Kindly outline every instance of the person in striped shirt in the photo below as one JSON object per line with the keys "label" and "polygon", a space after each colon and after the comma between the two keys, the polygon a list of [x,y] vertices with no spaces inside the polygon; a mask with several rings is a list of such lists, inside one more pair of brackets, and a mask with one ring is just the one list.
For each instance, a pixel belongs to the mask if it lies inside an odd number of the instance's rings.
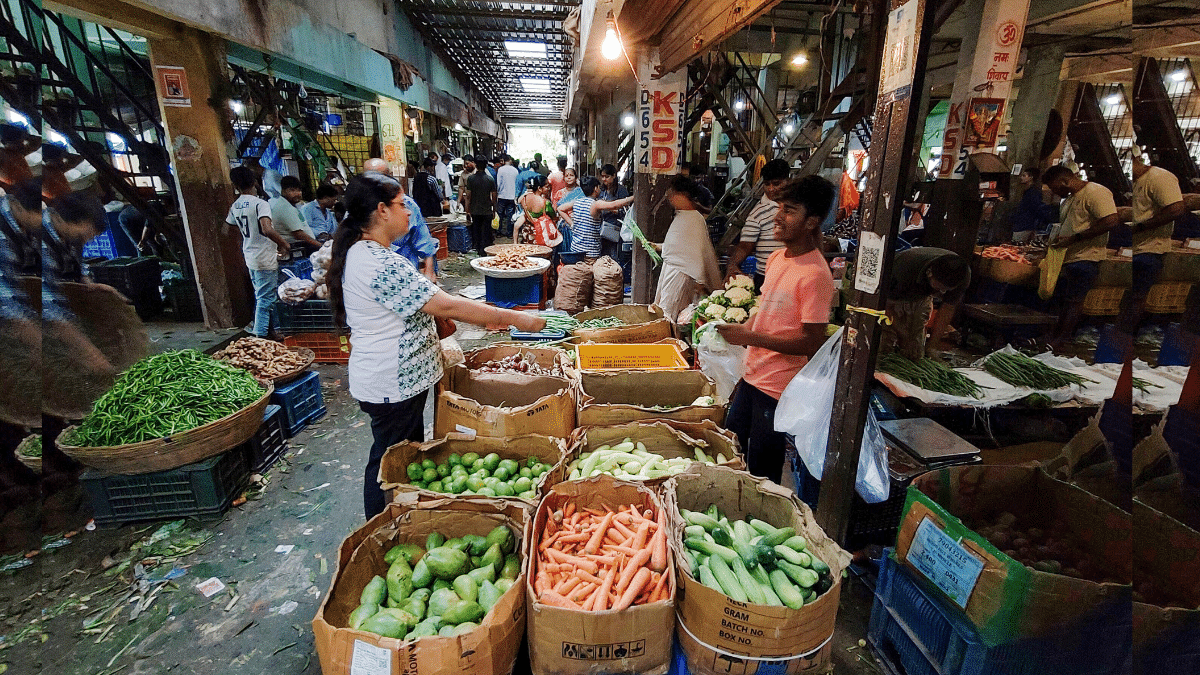
{"label": "person in striped shirt", "polygon": [[594,177],[586,177],[581,186],[584,196],[577,198],[573,201],[560,206],[559,212],[568,216],[572,224],[571,231],[572,235],[571,248],[572,252],[583,252],[588,259],[598,258],[601,254],[600,217],[601,212],[624,208],[633,202],[632,196],[610,201],[602,201],[597,199],[600,192],[600,182]]}
{"label": "person in striped shirt", "polygon": [[774,159],[764,164],[761,175],[764,185],[764,195],[748,216],[742,230],[739,242],[731,251],[726,271],[726,280],[741,273],[740,266],[752,253],[755,257],[756,267],[754,278],[756,292],[760,291],[765,278],[766,263],[771,254],[783,247],[783,244],[775,239],[773,234],[774,220],[779,208],[776,201],[782,189],[787,183],[790,169],[786,161],[782,159]]}

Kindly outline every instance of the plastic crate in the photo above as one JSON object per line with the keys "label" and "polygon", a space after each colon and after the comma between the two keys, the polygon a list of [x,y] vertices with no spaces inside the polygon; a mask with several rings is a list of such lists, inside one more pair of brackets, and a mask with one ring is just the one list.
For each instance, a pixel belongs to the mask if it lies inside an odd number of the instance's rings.
{"label": "plastic crate", "polygon": [[174,315],[176,321],[198,322],[203,320],[203,314],[199,294],[194,280],[186,279],[172,279],[164,282],[164,292],[168,306]]}
{"label": "plastic crate", "polygon": [[1192,283],[1180,282],[1171,282],[1169,283],[1159,283],[1152,286],[1147,294],[1145,307],[1147,312],[1155,314],[1180,314],[1185,311],[1188,297],[1192,287]]}
{"label": "plastic crate", "polygon": [[513,308],[523,305],[538,305],[541,300],[541,292],[543,281],[543,274],[537,274],[526,277],[518,278],[505,278],[485,277],[485,298],[488,303],[504,308]]}
{"label": "plastic crate", "polygon": [[[869,504],[856,493],[851,511],[847,545],[852,551],[871,544],[894,545],[897,531],[903,516],[906,497],[907,483],[901,483],[893,478],[890,483],[888,500],[877,504]],[[819,500],[821,482],[810,474],[797,454],[789,438],[786,454],[791,464],[795,489],[798,497],[815,511]],[[893,448],[888,452],[903,452]]]}
{"label": "plastic crate", "polygon": [[1084,620],[1043,637],[988,647],[956,608],[927,592],[910,571],[896,562],[886,553],[880,565],[875,597],[868,630],[868,640],[885,671],[894,675],[1108,675],[1120,673],[1131,646],[1131,619],[1126,603],[1123,620],[1120,602],[1116,602]]}
{"label": "plastic crate", "polygon": [[347,336],[334,333],[301,333],[284,337],[284,345],[302,347],[313,350],[316,363],[348,365],[351,348],[350,342]]}
{"label": "plastic crate", "polygon": [[326,412],[320,385],[319,374],[313,370],[293,382],[278,386],[272,395],[272,402],[282,408],[282,425],[288,439],[293,437],[310,423],[323,416]]}
{"label": "plastic crate", "polygon": [[1095,287],[1088,292],[1084,301],[1082,313],[1089,316],[1116,316],[1120,311],[1121,303],[1126,291],[1124,287]]}
{"label": "plastic crate", "polygon": [[291,261],[279,264],[280,274],[280,281],[281,283],[287,279],[287,275],[283,273],[284,269],[290,270],[295,276],[304,279],[311,279],[313,269],[311,261],[306,257],[302,257]]}
{"label": "plastic crate", "polygon": [[443,228],[431,233],[438,243],[438,246],[436,252],[436,260],[444,260],[448,258],[449,250],[447,229]]}
{"label": "plastic crate", "polygon": [[297,304],[293,304],[277,301],[275,305],[279,323],[279,329],[283,334],[310,333],[328,331],[335,331],[337,327],[330,304],[327,300],[319,300],[311,299]]}
{"label": "plastic crate", "polygon": [[684,360],[677,346],[670,344],[581,344],[576,347],[580,369],[587,370],[640,369],[653,370],[686,370],[690,365]]}
{"label": "plastic crate", "polygon": [[139,316],[145,318],[155,315],[162,311],[163,305],[160,287],[162,284],[159,260],[153,257],[134,258],[122,257],[89,266],[91,275],[96,282],[114,287],[132,302]]}
{"label": "plastic crate", "polygon": [[1181,323],[1171,323],[1165,330],[1164,338],[1156,364],[1159,367],[1170,365],[1181,366],[1188,366],[1191,360],[1192,342],[1194,338],[1184,332]]}
{"label": "plastic crate", "polygon": [[447,229],[447,241],[449,252],[465,253],[473,250],[473,244],[468,227],[464,225],[450,225]]}
{"label": "plastic crate", "polygon": [[262,473],[275,463],[288,449],[288,435],[285,426],[285,418],[282,406],[278,405],[268,405],[264,413],[264,421],[262,425],[252,438],[243,445],[248,457],[248,465],[252,473]]}
{"label": "plastic crate", "polygon": [[743,274],[752,278],[755,276],[757,267],[757,260],[755,256],[751,255],[746,258],[739,267],[739,271]]}
{"label": "plastic crate", "polygon": [[96,524],[102,526],[147,520],[173,519],[183,517],[213,518],[222,515],[245,486],[249,475],[248,458],[244,450],[239,447],[203,461],[166,471],[137,475],[113,475],[91,470],[86,471],[80,479],[90,498]]}

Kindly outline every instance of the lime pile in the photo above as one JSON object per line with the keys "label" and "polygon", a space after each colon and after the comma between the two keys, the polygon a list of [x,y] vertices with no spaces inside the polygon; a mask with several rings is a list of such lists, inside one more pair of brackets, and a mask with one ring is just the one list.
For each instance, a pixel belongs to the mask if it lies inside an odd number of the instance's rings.
{"label": "lime pile", "polygon": [[537,456],[528,456],[523,466],[514,459],[503,459],[496,453],[490,453],[482,457],[472,451],[461,455],[452,452],[441,465],[430,459],[410,463],[407,472],[411,485],[432,491],[453,494],[478,495],[535,499],[539,479],[551,469],[553,465],[542,463]]}

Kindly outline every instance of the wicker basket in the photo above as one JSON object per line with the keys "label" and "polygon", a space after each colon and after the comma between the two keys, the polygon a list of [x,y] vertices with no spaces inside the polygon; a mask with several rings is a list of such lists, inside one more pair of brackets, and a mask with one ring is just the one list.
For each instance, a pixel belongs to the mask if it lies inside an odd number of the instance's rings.
{"label": "wicker basket", "polygon": [[315,360],[315,354],[312,350],[302,347],[290,347],[289,349],[300,354],[306,360],[303,364],[294,370],[274,378],[270,381],[275,387],[290,382],[298,377],[308,370]]}
{"label": "wicker basket", "polygon": [[1187,300],[1191,290],[1192,284],[1184,282],[1169,282],[1167,283],[1158,283],[1152,286],[1147,294],[1146,305],[1147,312],[1155,314],[1181,314],[1187,309]]}
{"label": "wicker basket", "polygon": [[1090,290],[1085,297],[1082,313],[1088,316],[1114,316],[1119,314],[1122,300],[1126,289],[1119,287],[1095,287]]}
{"label": "wicker basket", "polygon": [[110,473],[133,475],[169,470],[204,460],[235,447],[250,439],[262,424],[264,412],[274,390],[274,385],[265,384],[266,390],[258,400],[234,414],[177,435],[120,446],[104,447],[87,447],[67,445],[62,440],[71,438],[77,426],[70,426],[60,434],[57,445],[64,453],[87,466]]}
{"label": "wicker basket", "polygon": [[40,472],[42,468],[42,457],[35,457],[24,454],[24,450],[33,440],[38,438],[38,435],[30,435],[25,438],[18,446],[15,451],[16,458],[22,463],[31,469],[36,472]]}

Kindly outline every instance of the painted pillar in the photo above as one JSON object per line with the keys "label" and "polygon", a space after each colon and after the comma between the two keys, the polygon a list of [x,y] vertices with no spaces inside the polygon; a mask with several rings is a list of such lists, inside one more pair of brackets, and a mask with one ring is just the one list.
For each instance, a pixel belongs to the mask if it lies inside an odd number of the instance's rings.
{"label": "painted pillar", "polygon": [[177,181],[181,214],[199,289],[205,323],[209,328],[229,328],[243,325],[253,317],[254,299],[241,250],[241,235],[223,221],[236,194],[228,178],[230,165],[226,155],[225,136],[229,128],[226,110],[228,83],[225,65],[225,44],[224,39],[179,25],[166,37],[149,39],[150,60],[155,72],[156,88]]}

